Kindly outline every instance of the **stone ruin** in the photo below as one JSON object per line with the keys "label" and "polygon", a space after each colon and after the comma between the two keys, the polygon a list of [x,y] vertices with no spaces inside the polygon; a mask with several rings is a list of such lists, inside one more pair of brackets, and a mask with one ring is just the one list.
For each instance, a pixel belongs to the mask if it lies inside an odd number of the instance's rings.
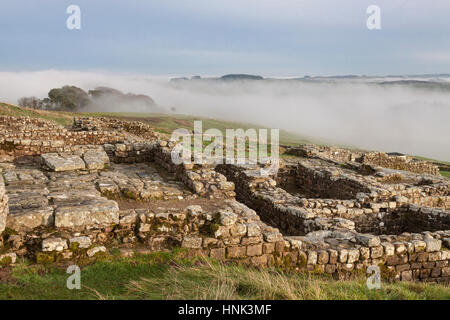
{"label": "stone ruin", "polygon": [[365,272],[370,265],[380,266],[383,279],[432,281],[448,283],[450,278],[450,180],[440,176],[433,165],[386,154],[358,154],[335,148],[304,146],[287,150],[297,156],[284,159],[276,176],[261,176],[260,165],[176,165],[170,160],[174,143],[166,140],[145,123],[105,118],[76,118],[71,128],[64,128],[47,121],[27,118],[0,117],[0,265],[14,263],[18,257],[27,257],[41,263],[72,261],[86,263],[105,257],[115,250],[123,256],[182,247],[187,256],[204,255],[220,260],[237,262],[258,267],[273,266],[296,272],[326,273],[340,279]]}
{"label": "stone ruin", "polygon": [[297,147],[293,147],[287,146],[286,154],[296,155],[303,157],[320,157],[332,160],[343,162],[349,161],[372,165],[399,170],[404,170],[422,174],[439,175],[439,167],[431,162],[417,160],[403,154],[397,153],[371,152],[353,151],[332,146],[321,146],[304,144]]}

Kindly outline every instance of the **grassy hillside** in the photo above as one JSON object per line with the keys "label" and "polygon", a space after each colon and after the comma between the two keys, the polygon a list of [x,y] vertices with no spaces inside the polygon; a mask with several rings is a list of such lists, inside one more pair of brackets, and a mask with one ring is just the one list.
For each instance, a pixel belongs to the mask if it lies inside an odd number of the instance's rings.
{"label": "grassy hillside", "polygon": [[[109,112],[65,112],[47,111],[24,108],[4,103],[0,103],[0,115],[19,116],[28,116],[34,118],[40,118],[53,121],[64,126],[71,125],[74,116],[99,117],[111,117],[132,120],[139,120],[152,126],[157,131],[165,134],[169,134],[174,130],[178,128],[185,128],[193,130],[194,120],[202,120],[204,130],[212,128],[216,128],[220,130],[225,134],[225,129],[236,129],[241,128],[245,130],[252,128],[259,129],[263,126],[247,123],[239,123],[189,115],[173,114],[138,113],[126,112],[121,112],[117,113]],[[280,144],[289,145],[304,143],[321,143],[313,138],[303,136],[280,129]]]}
{"label": "grassy hillside", "polygon": [[[174,130],[178,128],[186,128],[193,131],[194,120],[202,120],[203,128],[204,131],[211,128],[216,128],[220,130],[225,134],[225,129],[236,129],[241,128],[245,130],[252,128],[259,129],[264,127],[249,123],[239,123],[189,115],[173,114],[164,114],[144,113],[122,112],[118,113],[112,112],[66,112],[37,110],[20,107],[0,102],[0,115],[19,116],[28,116],[34,118],[40,118],[53,121],[64,126],[72,125],[73,116],[100,117],[109,117],[141,121],[150,125],[158,132],[165,134],[170,134]],[[312,143],[322,145],[326,145],[327,143],[314,138],[301,135],[283,130],[280,130],[280,145],[296,145],[304,143]],[[448,165],[450,166],[450,162],[440,161],[435,160],[418,156],[412,156],[420,160],[425,160]],[[357,151],[369,151],[349,146],[342,145],[339,147]],[[450,171],[440,171],[443,176],[450,177]]]}
{"label": "grassy hillside", "polygon": [[65,126],[66,125],[70,125],[73,121],[73,113],[67,112],[57,112],[37,110],[15,106],[13,105],[0,102],[0,115],[15,116],[27,116],[33,118],[39,118],[49,120]]}
{"label": "grassy hillside", "polygon": [[22,262],[0,277],[0,299],[219,299],[242,300],[265,299],[301,300],[318,299],[350,299],[354,300],[367,299],[450,299],[450,287],[442,285],[419,283],[382,283],[380,290],[369,290],[366,285],[366,279],[362,277],[349,281],[338,281],[324,275],[312,275],[283,272],[275,269],[259,270],[233,265],[228,265],[205,259],[185,259],[180,256],[182,250],[169,253],[155,253],[148,255],[141,255],[131,258],[113,258],[109,261],[98,262],[81,270],[81,290],[70,290],[66,288],[67,275],[65,266],[55,267],[48,267],[40,265],[32,265]]}

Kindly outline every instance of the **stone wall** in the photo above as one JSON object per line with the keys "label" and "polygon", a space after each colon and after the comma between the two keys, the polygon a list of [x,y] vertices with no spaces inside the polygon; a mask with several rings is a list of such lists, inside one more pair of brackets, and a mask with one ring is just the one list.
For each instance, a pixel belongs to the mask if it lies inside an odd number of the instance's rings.
{"label": "stone wall", "polygon": [[381,152],[364,153],[359,161],[362,163],[364,163],[392,169],[409,171],[424,174],[439,175],[439,167],[427,161],[421,161],[413,160],[410,156],[393,155],[389,155],[385,153]]}
{"label": "stone wall", "polygon": [[148,140],[155,140],[159,138],[159,135],[154,131],[152,127],[142,122],[138,121],[131,121],[109,118],[102,117],[98,118],[74,118],[73,128],[78,129],[84,131],[104,131],[125,132],[132,135]]}
{"label": "stone wall", "polygon": [[[157,139],[147,125],[111,119],[76,119],[71,130],[30,118],[11,125],[6,117],[1,119],[0,125],[13,132],[2,138],[5,155],[20,156],[22,151],[36,155],[46,150],[57,150],[58,156],[64,158],[60,153],[81,155],[87,164],[86,150],[106,151],[111,162],[117,163],[115,172],[80,170],[84,172],[44,173],[34,169],[12,170],[5,177],[10,184],[12,201],[9,207],[15,212],[8,218],[10,230],[2,234],[3,251],[0,260],[25,256],[33,258],[40,263],[68,260],[86,262],[109,254],[109,249],[116,248],[125,256],[141,250],[153,251],[182,247],[189,256],[204,255],[217,259],[258,266],[276,266],[288,271],[323,273],[342,279],[365,271],[370,265],[380,266],[383,279],[414,280],[449,282],[450,214],[446,209],[449,195],[448,183],[434,178],[429,181],[420,177],[403,177],[408,183],[388,183],[397,172],[386,172],[376,169],[362,170],[355,154],[322,147],[320,155],[315,155],[315,148],[305,148],[303,156],[318,158],[281,167],[277,176],[262,176],[259,165],[177,165],[172,162],[171,153],[174,143]],[[153,208],[120,210],[115,199],[105,198],[115,188],[119,194],[140,194],[132,199],[143,201],[146,188],[132,190],[133,184],[145,186],[139,178],[127,178],[128,163],[154,162],[165,169],[196,194],[179,190],[171,199],[202,200],[201,205],[164,205],[165,200],[149,198],[160,202]],[[33,148],[36,142],[18,149],[8,147],[22,146],[23,140],[47,142],[54,137],[46,134],[53,130],[63,140],[63,146]],[[0,232],[8,210],[5,199],[3,178],[0,178]],[[276,185],[295,184],[299,190],[313,195],[309,197],[296,196]],[[25,189],[21,183],[32,176],[34,180],[47,179],[48,190],[32,184]],[[33,204],[32,216],[19,214],[24,205]],[[140,163],[136,170],[144,180],[146,169]],[[424,208],[413,203],[433,205],[440,208]],[[57,155],[43,155],[48,162]],[[25,131],[18,128],[24,123],[29,127]],[[352,165],[342,166],[346,161],[353,161]]]}
{"label": "stone wall", "polygon": [[6,225],[6,220],[8,213],[8,198],[6,194],[5,187],[1,173],[1,168],[0,171],[0,234],[5,229]]}
{"label": "stone wall", "polygon": [[172,142],[161,141],[154,150],[154,161],[173,174],[188,187],[197,194],[202,197],[206,197],[212,199],[227,199],[235,197],[234,187],[235,189],[234,182],[229,182],[225,176],[214,170],[213,166],[206,164],[197,165],[191,164],[176,164],[172,162],[171,151],[174,146]]}
{"label": "stone wall", "polygon": [[296,169],[296,183],[299,188],[317,197],[324,198],[349,199],[355,199],[357,194],[361,192],[366,193],[370,193],[371,191],[368,187],[364,185],[358,180],[344,174],[338,171],[322,170],[318,167],[314,167],[306,162],[299,162]]}
{"label": "stone wall", "polygon": [[[132,123],[127,128],[131,133],[123,129],[121,130],[115,127],[123,123],[111,121],[102,126],[85,126],[79,120],[75,120],[73,127],[68,129],[46,120],[23,117],[19,118],[6,116],[0,116],[0,129],[3,133],[0,137],[0,160],[5,161],[14,161],[23,158],[35,159],[40,155],[46,153],[59,153],[63,152],[68,153],[74,152],[82,146],[90,145],[119,144],[144,144],[157,139],[157,135],[151,130],[145,126],[140,126]],[[123,151],[120,145],[117,158],[123,158]],[[101,121],[88,118],[87,122],[101,123]],[[124,151],[141,151],[132,149]],[[135,156],[133,153],[130,157]]]}
{"label": "stone wall", "polygon": [[428,161],[420,161],[404,155],[390,154],[382,152],[372,152],[352,151],[345,149],[334,147],[310,145],[301,145],[298,147],[288,147],[284,153],[308,158],[315,157],[341,162],[355,162],[373,165],[392,169],[409,171],[424,174],[439,175],[439,167]]}
{"label": "stone wall", "polygon": [[156,142],[136,142],[132,143],[105,144],[104,149],[113,163],[130,163],[149,162],[154,161],[154,151],[156,146]]}
{"label": "stone wall", "polygon": [[418,233],[405,233],[400,235],[376,236],[358,233],[350,230],[323,230],[310,233],[306,236],[283,236],[278,230],[263,223],[255,211],[234,200],[227,200],[211,208],[194,205],[179,209],[169,208],[124,210],[119,213],[116,227],[106,227],[75,232],[62,228],[50,233],[36,229],[31,233],[20,233],[5,240],[9,247],[16,248],[14,252],[21,253],[25,247],[29,250],[34,247],[33,254],[38,262],[51,262],[67,259],[86,262],[108,254],[107,248],[118,241],[123,244],[119,249],[120,253],[125,256],[140,252],[139,246],[135,247],[136,243],[145,244],[146,250],[162,250],[179,247],[183,248],[188,256],[204,255],[216,259],[263,267],[274,266],[287,270],[299,272],[325,273],[341,279],[364,273],[368,266],[380,266],[382,280],[394,279],[407,281],[414,280],[448,282],[450,275],[449,261],[450,257],[448,249],[450,232],[445,231]]}

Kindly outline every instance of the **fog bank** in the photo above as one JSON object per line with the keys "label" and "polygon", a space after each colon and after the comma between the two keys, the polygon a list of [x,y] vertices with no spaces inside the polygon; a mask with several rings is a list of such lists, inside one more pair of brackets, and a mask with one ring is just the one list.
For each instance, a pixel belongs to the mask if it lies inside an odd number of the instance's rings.
{"label": "fog bank", "polygon": [[[161,107],[168,111],[172,108],[176,108],[177,113],[181,113],[247,122],[288,130],[325,140],[370,149],[386,151],[395,151],[450,161],[450,91],[443,91],[419,89],[411,86],[382,86],[361,81],[328,83],[322,82],[315,83],[291,81],[232,81],[228,82],[206,81],[193,81],[169,82],[167,77],[70,71],[49,70],[37,72],[0,72],[0,101],[17,104],[17,99],[23,96],[36,96],[43,99],[50,89],[67,85],[74,85],[86,90],[100,86],[112,87],[122,91],[148,95]],[[131,110],[129,106],[108,111],[123,111],[130,112],[143,110]]]}

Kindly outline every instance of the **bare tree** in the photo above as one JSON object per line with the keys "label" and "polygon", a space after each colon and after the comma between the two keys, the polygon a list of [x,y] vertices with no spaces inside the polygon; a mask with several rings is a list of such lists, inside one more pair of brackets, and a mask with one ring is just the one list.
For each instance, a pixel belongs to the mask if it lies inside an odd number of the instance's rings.
{"label": "bare tree", "polygon": [[42,109],[43,104],[41,100],[36,97],[32,96],[33,97],[23,97],[18,100],[18,105],[22,107],[26,107],[34,109]]}

